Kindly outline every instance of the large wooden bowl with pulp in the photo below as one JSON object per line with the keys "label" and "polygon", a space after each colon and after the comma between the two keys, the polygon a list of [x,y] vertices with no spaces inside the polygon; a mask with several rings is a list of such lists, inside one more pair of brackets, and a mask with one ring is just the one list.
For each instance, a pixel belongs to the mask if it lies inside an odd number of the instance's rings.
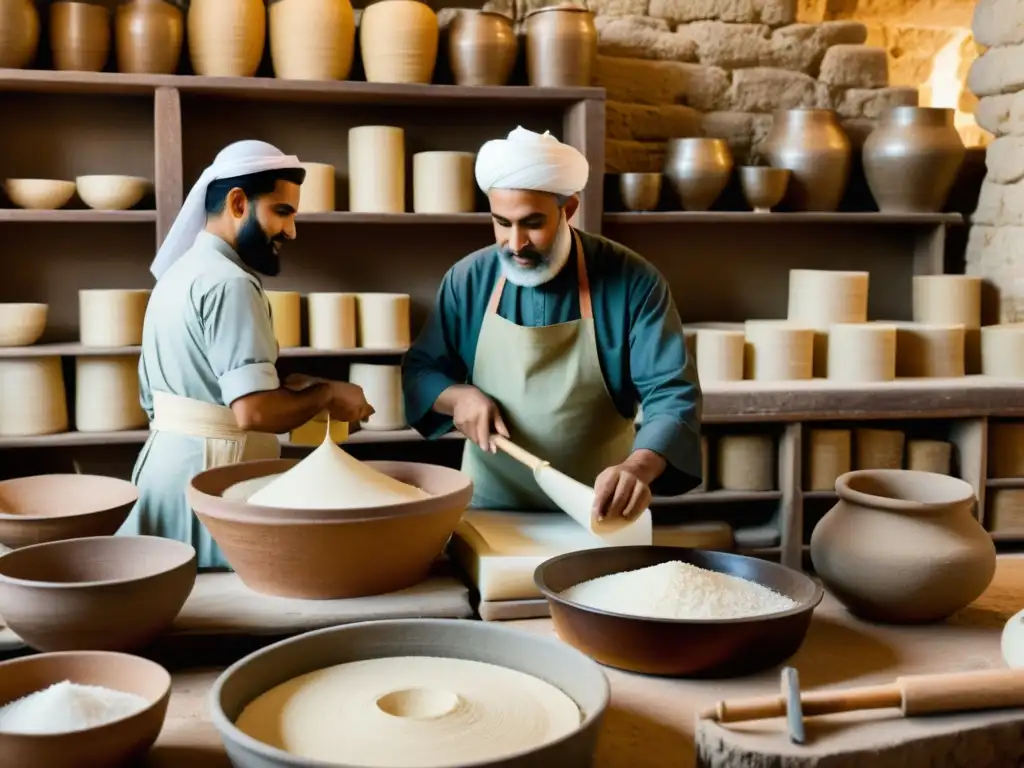
{"label": "large wooden bowl with pulp", "polygon": [[67,539],[113,535],[125,521],[138,498],[138,491],[132,483],[113,477],[83,474],[51,474],[24,477],[0,481],[0,544],[12,548]]}
{"label": "large wooden bowl with pulp", "polygon": [[190,545],[175,540],[149,536],[106,536],[45,543],[14,550],[0,558],[0,615],[13,632],[32,648],[41,651],[99,650],[108,651],[132,651],[145,647],[172,624],[193,588],[197,574],[196,553]]}
{"label": "large wooden bowl with pulp", "polygon": [[[823,598],[823,588],[805,574],[776,563],[731,553],[663,546],[627,546],[586,550],[557,556],[541,564],[535,572],[535,584],[548,601],[555,630],[563,640],[605,665],[634,672],[664,676],[721,678],[745,675],[782,663],[799,649],[809,628],[813,611]],[[797,605],[788,611],[748,617],[714,620],[643,618],[600,610],[571,601],[559,594],[570,587],[603,576],[654,566],[675,560],[756,582],[792,599]]]}
{"label": "large wooden bowl with pulp", "polygon": [[308,599],[338,599],[382,594],[411,587],[425,580],[435,559],[440,555],[472,497],[472,480],[460,471],[437,465],[406,462],[370,461],[365,465],[431,494],[429,499],[385,506],[336,510],[272,508],[250,505],[243,499],[223,497],[225,491],[237,484],[285,472],[299,462],[295,458],[246,462],[207,470],[193,477],[186,493],[190,504],[243,582],[253,591],[269,595]]}
{"label": "large wooden bowl with pulp", "polygon": [[78,685],[96,686],[137,695],[151,703],[136,713],[99,726],[61,733],[26,734],[0,731],[0,764],[5,768],[90,768],[123,765],[145,754],[155,742],[163,726],[171,690],[171,676],[164,668],[154,662],[133,655],[105,652],[64,652],[28,656],[0,663],[0,707],[65,680]]}

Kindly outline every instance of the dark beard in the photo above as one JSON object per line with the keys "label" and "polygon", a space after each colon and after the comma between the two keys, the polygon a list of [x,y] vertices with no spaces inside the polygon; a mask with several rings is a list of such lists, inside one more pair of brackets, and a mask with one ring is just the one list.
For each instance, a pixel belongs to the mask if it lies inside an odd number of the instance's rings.
{"label": "dark beard", "polygon": [[286,239],[282,234],[270,239],[263,230],[255,214],[256,210],[252,209],[247,220],[243,225],[237,236],[237,252],[243,263],[258,273],[270,277],[278,276],[280,269],[280,260],[274,245],[280,246]]}

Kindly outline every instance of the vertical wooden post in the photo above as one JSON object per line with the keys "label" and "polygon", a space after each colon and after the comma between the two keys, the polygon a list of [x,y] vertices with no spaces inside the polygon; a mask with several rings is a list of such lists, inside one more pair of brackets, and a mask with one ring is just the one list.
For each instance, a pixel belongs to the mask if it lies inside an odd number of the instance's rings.
{"label": "vertical wooden post", "polygon": [[155,138],[155,192],[157,216],[157,249],[162,244],[180,210],[184,200],[183,183],[183,145],[180,92],[175,88],[160,87],[156,90],[154,112]]}
{"label": "vertical wooden post", "polygon": [[801,570],[803,565],[803,529],[804,525],[803,504],[803,487],[802,472],[803,466],[802,423],[791,423],[786,425],[781,436],[778,454],[779,489],[782,495],[780,506],[780,563],[794,569]]}
{"label": "vertical wooden post", "polygon": [[590,165],[589,180],[581,196],[581,203],[577,213],[569,223],[592,234],[600,234],[603,215],[603,202],[605,151],[605,101],[598,99],[585,99],[574,104],[566,110],[563,123],[563,141],[581,151],[586,157]]}
{"label": "vertical wooden post", "polygon": [[973,486],[977,499],[976,515],[979,522],[985,523],[986,485],[987,473],[988,423],[986,417],[953,421],[950,431],[950,440],[956,448],[956,460],[959,465],[960,477]]}
{"label": "vertical wooden post", "polygon": [[944,274],[945,264],[945,256],[946,224],[936,224],[918,229],[915,236],[913,271],[914,275],[939,275]]}

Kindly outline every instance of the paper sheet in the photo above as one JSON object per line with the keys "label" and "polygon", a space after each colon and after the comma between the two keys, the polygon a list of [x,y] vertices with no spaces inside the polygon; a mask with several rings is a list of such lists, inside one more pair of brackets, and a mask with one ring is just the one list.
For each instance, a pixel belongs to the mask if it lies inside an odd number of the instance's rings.
{"label": "paper sheet", "polygon": [[612,519],[599,523],[594,520],[591,511],[593,503],[594,489],[560,472],[553,471],[546,465],[535,471],[534,475],[540,487],[551,500],[590,534],[609,546],[652,545],[652,520],[650,510],[646,509],[641,515],[634,520],[620,518]]}

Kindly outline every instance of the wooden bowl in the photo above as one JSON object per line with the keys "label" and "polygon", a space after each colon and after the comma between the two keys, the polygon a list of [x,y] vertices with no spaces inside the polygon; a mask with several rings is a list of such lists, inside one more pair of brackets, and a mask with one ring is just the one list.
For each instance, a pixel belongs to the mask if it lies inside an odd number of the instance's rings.
{"label": "wooden bowl", "polygon": [[145,647],[172,624],[192,590],[197,572],[195,551],[190,545],[171,539],[148,536],[106,536],[62,541],[25,547],[0,557],[0,615],[13,632],[37,651],[87,650],[130,651]]}
{"label": "wooden bowl", "polygon": [[186,491],[189,503],[246,586],[262,594],[308,599],[338,599],[382,594],[414,586],[425,579],[472,498],[472,480],[462,472],[438,465],[403,462],[365,462],[370,467],[432,494],[427,499],[386,506],[338,510],[283,509],[250,505],[243,500],[225,498],[221,495],[234,484],[285,472],[299,462],[295,458],[247,462],[208,470],[195,476]]}
{"label": "wooden bowl", "polygon": [[98,210],[127,210],[138,204],[151,187],[150,180],[140,177],[113,175],[90,175],[77,177],[76,182],[79,196],[88,207]]}
{"label": "wooden bowl", "polygon": [[[535,584],[548,601],[555,629],[562,639],[606,666],[647,674],[684,677],[729,677],[749,674],[779,664],[799,650],[808,629],[813,611],[823,598],[823,589],[805,574],[775,563],[732,553],[662,546],[601,548],[570,553],[550,559],[539,566],[534,575]],[[757,582],[793,599],[799,605],[788,611],[753,617],[717,620],[678,620],[638,618],[585,607],[561,597],[559,593],[579,583],[599,577],[652,566],[669,561],[678,561]]]}
{"label": "wooden bowl", "polygon": [[4,188],[8,199],[16,206],[24,209],[45,210],[53,210],[62,208],[69,202],[76,190],[75,182],[63,180],[39,179],[15,179],[11,178],[4,181]]}
{"label": "wooden bowl", "polygon": [[151,661],[127,654],[103,652],[68,652],[28,656],[0,663],[0,706],[65,680],[82,685],[94,685],[139,695],[152,703],[137,714],[97,727],[60,734],[19,734],[0,731],[0,763],[6,768],[92,768],[121,765],[146,753],[155,742],[163,726],[171,690],[171,676],[163,667]]}
{"label": "wooden bowl", "polygon": [[53,474],[30,476],[0,481],[0,544],[12,548],[67,539],[113,535],[126,520],[138,498],[138,490],[131,482],[107,476],[80,474]]}
{"label": "wooden bowl", "polygon": [[[409,655],[465,659],[498,665],[539,678],[558,688],[577,703],[582,714],[578,731],[538,749],[492,761],[472,763],[473,768],[488,766],[585,766],[592,762],[600,727],[609,702],[609,685],[601,668],[582,654],[558,641],[496,623],[445,619],[403,619],[354,623],[310,632],[261,649],[232,665],[217,679],[209,693],[208,707],[214,727],[219,731],[230,762],[237,768],[319,768],[327,764],[296,756],[252,739],[233,725],[247,704],[268,690],[295,677],[334,665],[355,661]],[[345,720],[339,720],[338,727],[345,728]]]}
{"label": "wooden bowl", "polygon": [[0,347],[14,347],[31,345],[37,342],[45,331],[48,313],[48,304],[42,303],[0,303]]}

